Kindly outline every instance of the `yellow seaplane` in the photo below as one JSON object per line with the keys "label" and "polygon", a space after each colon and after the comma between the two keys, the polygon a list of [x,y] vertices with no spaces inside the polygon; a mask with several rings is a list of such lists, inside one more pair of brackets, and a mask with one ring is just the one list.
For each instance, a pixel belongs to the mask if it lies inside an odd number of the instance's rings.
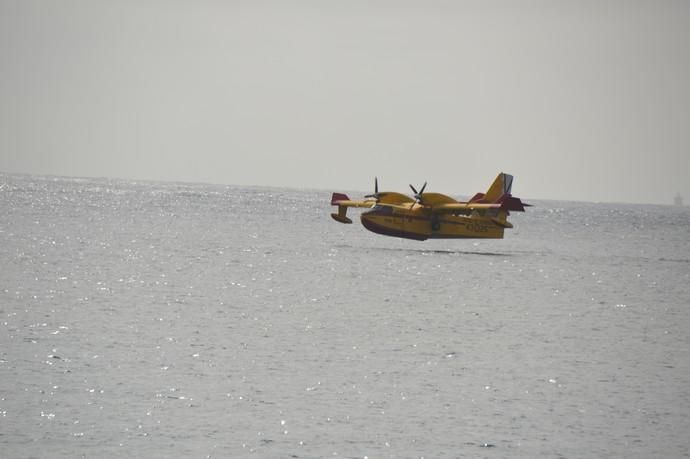
{"label": "yellow seaplane", "polygon": [[410,184],[414,197],[395,192],[378,192],[378,179],[375,177],[374,194],[366,195],[364,200],[351,200],[347,195],[340,193],[332,193],[331,205],[338,206],[338,213],[331,214],[332,218],[341,223],[351,224],[352,220],[347,217],[347,209],[351,207],[368,208],[372,209],[361,214],[361,222],[366,229],[379,234],[422,241],[428,239],[469,238],[503,238],[504,230],[514,226],[506,220],[510,211],[523,211],[530,205],[511,195],[513,176],[500,172],[486,193],[478,193],[467,202],[458,201],[443,194],[426,192],[426,181],[419,191]]}

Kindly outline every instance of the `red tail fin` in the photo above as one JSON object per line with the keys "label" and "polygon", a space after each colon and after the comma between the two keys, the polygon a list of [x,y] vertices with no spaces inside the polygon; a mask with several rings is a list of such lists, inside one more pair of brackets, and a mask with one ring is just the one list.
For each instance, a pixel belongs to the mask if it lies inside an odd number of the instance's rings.
{"label": "red tail fin", "polygon": [[525,207],[530,205],[524,203],[518,198],[512,196],[511,193],[513,182],[513,176],[505,173],[499,173],[495,180],[485,195],[479,193],[471,200],[474,201],[493,203],[501,203],[501,210],[512,211],[525,211]]}

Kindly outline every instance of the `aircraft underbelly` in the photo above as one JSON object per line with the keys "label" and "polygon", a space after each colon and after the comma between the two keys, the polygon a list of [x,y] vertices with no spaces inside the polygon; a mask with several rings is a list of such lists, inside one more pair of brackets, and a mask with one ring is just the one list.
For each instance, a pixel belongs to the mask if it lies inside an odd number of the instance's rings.
{"label": "aircraft underbelly", "polygon": [[420,228],[411,228],[405,224],[403,217],[397,216],[386,216],[362,214],[361,219],[363,225],[370,231],[380,234],[394,237],[398,237],[417,240],[424,240],[429,239],[430,231],[424,231]]}
{"label": "aircraft underbelly", "polygon": [[439,219],[435,226],[437,230],[432,232],[429,238],[436,238],[440,239],[447,238],[503,238],[504,230],[505,229],[488,220],[458,216],[450,216]]}
{"label": "aircraft underbelly", "polygon": [[376,233],[391,236],[419,240],[425,240],[430,238],[439,239],[468,238],[503,238],[504,229],[489,220],[479,219],[460,216],[445,216],[438,218],[410,216],[362,214],[362,225],[369,230]]}

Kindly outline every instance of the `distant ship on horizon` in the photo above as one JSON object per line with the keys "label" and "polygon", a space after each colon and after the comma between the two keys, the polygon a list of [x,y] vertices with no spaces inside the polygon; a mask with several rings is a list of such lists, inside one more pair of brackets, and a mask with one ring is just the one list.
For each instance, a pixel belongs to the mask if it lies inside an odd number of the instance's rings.
{"label": "distant ship on horizon", "polygon": [[674,204],[678,206],[682,206],[683,204],[683,198],[680,193],[677,193],[674,198]]}

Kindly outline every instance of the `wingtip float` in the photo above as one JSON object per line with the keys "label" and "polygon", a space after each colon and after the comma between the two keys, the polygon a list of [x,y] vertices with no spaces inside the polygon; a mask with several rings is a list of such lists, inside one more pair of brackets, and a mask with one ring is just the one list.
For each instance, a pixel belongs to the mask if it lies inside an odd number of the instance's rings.
{"label": "wingtip float", "polygon": [[425,192],[426,182],[418,191],[414,186],[410,185],[414,197],[395,192],[378,192],[378,178],[375,179],[374,194],[366,195],[364,200],[351,200],[347,195],[340,193],[333,193],[330,204],[338,207],[338,213],[331,213],[332,218],[340,223],[351,224],[352,220],[347,215],[347,208],[358,207],[372,209],[361,213],[361,222],[366,229],[378,234],[422,241],[428,239],[471,238],[503,238],[504,230],[514,226],[506,220],[511,211],[524,212],[530,205],[511,195],[513,175],[500,172],[486,193],[478,193],[467,202],[458,201],[448,196],[438,193]]}

